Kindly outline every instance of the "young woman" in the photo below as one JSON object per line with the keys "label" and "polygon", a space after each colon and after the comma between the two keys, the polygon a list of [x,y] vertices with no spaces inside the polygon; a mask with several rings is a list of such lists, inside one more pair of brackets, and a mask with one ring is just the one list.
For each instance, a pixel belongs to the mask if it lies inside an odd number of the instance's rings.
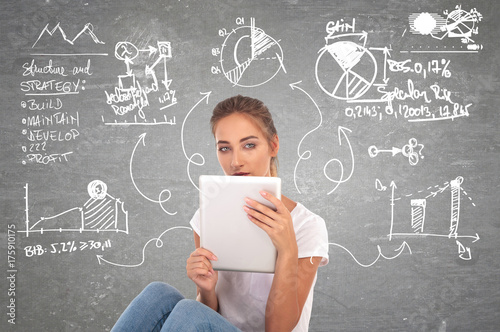
{"label": "young woman", "polygon": [[[162,283],[152,283],[133,301],[122,315],[112,331],[303,331],[307,331],[311,314],[313,293],[318,267],[328,263],[328,243],[326,226],[323,219],[308,210],[302,205],[284,196],[280,200],[269,193],[261,192],[262,196],[277,207],[276,211],[248,198],[242,205],[249,219],[268,234],[278,252],[274,274],[214,271],[210,262],[218,259],[209,251],[200,247],[199,226],[200,218],[197,210],[190,223],[194,231],[195,250],[187,260],[186,268],[188,276],[197,286],[197,300],[187,300],[172,287]],[[220,102],[214,109],[211,124],[216,143],[218,160],[226,176],[277,176],[277,156],[279,148],[279,139],[270,113],[265,105],[259,100],[238,95]]]}

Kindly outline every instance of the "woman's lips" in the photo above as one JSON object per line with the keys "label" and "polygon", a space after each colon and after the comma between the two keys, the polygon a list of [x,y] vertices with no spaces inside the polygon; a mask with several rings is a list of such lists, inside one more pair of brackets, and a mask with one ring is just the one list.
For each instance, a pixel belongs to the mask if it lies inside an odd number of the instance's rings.
{"label": "woman's lips", "polygon": [[233,176],[246,176],[250,174],[251,173],[239,172],[238,173],[234,173]]}

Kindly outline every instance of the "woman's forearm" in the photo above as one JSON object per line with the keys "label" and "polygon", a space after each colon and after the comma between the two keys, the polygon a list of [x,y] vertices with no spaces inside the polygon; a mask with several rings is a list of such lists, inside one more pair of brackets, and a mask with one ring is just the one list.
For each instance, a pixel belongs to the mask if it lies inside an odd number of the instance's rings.
{"label": "woman's forearm", "polygon": [[266,331],[291,331],[296,325],[300,318],[300,312],[298,298],[298,263],[297,252],[284,255],[278,255],[276,266],[275,274],[267,302],[265,322],[266,326]]}
{"label": "woman's forearm", "polygon": [[201,291],[198,287],[198,291],[197,300],[198,301],[204,304],[213,309],[213,310],[218,312],[218,300],[215,291],[208,291],[210,292]]}

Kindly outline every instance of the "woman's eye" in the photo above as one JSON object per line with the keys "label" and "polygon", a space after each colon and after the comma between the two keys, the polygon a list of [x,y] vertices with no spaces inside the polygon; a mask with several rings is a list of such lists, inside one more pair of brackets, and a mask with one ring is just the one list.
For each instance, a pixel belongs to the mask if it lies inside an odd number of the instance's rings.
{"label": "woman's eye", "polygon": [[246,145],[245,143],[245,148],[251,148],[255,147],[255,144],[253,143],[247,143]]}
{"label": "woman's eye", "polygon": [[219,150],[221,152],[225,152],[229,150],[229,148],[227,147],[220,147]]}

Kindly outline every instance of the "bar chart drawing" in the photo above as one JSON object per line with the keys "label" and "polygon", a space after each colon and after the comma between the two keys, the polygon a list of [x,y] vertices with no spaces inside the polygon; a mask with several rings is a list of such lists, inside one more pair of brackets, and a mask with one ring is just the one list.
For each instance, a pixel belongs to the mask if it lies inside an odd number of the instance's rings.
{"label": "bar chart drawing", "polygon": [[425,216],[426,200],[424,199],[415,199],[411,200],[411,225],[414,232],[415,233],[423,233],[424,228]]}
{"label": "bar chart drawing", "polygon": [[87,190],[90,197],[81,207],[75,207],[54,215],[41,217],[36,221],[30,222],[28,198],[28,184],[25,185],[25,229],[17,232],[24,233],[28,236],[33,233],[37,233],[42,234],[48,232],[115,232],[119,232],[128,234],[128,212],[124,206],[124,202],[108,194],[107,190],[107,186],[103,181],[95,180],[88,183]]}
{"label": "bar chart drawing", "polygon": [[[462,187],[464,181],[464,177],[458,176],[458,177],[441,185],[434,186],[418,192],[418,194],[425,195],[423,198],[411,198],[409,203],[410,207],[410,218],[409,225],[402,227],[411,229],[411,232],[393,232],[394,226],[394,209],[392,209],[391,225],[389,235],[389,240],[396,236],[403,237],[438,237],[454,239],[459,243],[458,239],[472,239],[472,244],[480,239],[478,234],[472,235],[460,235],[459,228],[462,204],[466,196],[473,207],[475,205],[472,199]],[[430,200],[434,199],[436,196],[450,194],[449,207],[449,229],[441,231],[434,229],[430,232],[427,227],[426,219],[432,219],[432,215],[427,210],[431,204]],[[460,243],[459,248],[459,258],[470,260],[470,248]],[[391,199],[391,205],[393,208],[395,201],[402,202],[402,197],[396,198],[393,191]],[[404,195],[409,198],[414,196],[414,194]],[[468,252],[468,257],[463,254]]]}

